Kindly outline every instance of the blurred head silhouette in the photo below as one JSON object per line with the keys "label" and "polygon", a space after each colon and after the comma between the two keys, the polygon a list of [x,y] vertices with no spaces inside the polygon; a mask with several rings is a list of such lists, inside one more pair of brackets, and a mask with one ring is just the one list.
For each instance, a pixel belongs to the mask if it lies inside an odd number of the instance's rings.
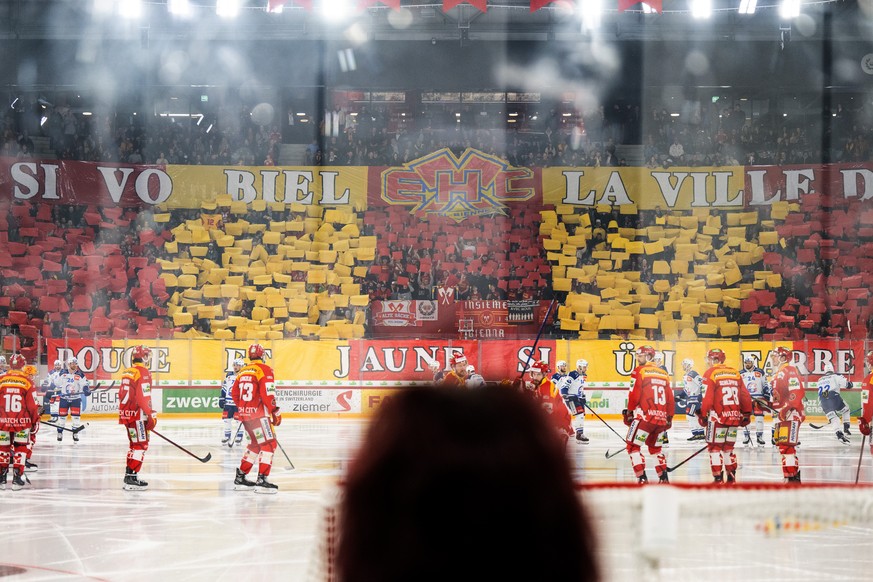
{"label": "blurred head silhouette", "polygon": [[375,416],[349,470],[340,515],[340,538],[337,563],[340,582],[461,581],[508,580],[599,581],[599,569],[594,558],[593,532],[576,491],[563,446],[542,410],[532,399],[514,390],[488,386],[476,391],[448,390],[435,387],[408,387],[386,400]]}

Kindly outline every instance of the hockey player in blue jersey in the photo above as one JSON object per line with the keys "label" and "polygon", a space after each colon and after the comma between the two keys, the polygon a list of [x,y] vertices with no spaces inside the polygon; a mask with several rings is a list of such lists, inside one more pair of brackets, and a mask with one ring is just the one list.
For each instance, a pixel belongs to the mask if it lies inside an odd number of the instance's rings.
{"label": "hockey player in blue jersey", "polygon": [[699,424],[696,419],[700,411],[703,386],[703,379],[701,375],[693,369],[694,363],[692,359],[687,358],[682,361],[683,377],[683,390],[685,398],[685,410],[692,427],[691,436],[686,440],[693,441],[705,440],[704,430]]}
{"label": "hockey player in blue jersey", "polygon": [[[231,389],[238,373],[245,365],[244,359],[236,358],[232,364],[232,370],[227,372],[221,388],[219,400],[219,406],[222,410],[222,419],[224,431],[224,435],[221,441],[222,445],[226,444],[230,447],[233,443],[231,443],[232,435],[232,425],[237,411],[237,407],[231,396]],[[235,442],[237,444],[242,443],[243,435],[243,431],[239,430],[236,435]]]}
{"label": "hockey player in blue jersey", "polygon": [[[759,448],[765,446],[764,436],[764,408],[756,401],[761,400],[769,402],[771,398],[771,388],[767,380],[764,370],[757,366],[755,357],[747,354],[744,358],[744,367],[739,371],[742,379],[752,398],[756,437],[756,443]],[[743,446],[752,446],[750,430],[750,424],[744,427]]]}
{"label": "hockey player in blue jersey", "polygon": [[[582,358],[576,361],[576,369],[561,377],[560,381],[556,379],[557,374],[552,377],[570,413],[577,441],[582,444],[589,444],[589,439],[584,433],[584,428],[586,397],[584,391],[586,386],[588,362]],[[560,360],[557,365],[559,370],[566,372],[567,366],[566,362]]]}
{"label": "hockey player in blue jersey", "polygon": [[[850,432],[850,412],[840,393],[842,389],[850,388],[854,385],[844,377],[835,373],[833,365],[826,362],[823,366],[823,374],[818,381],[818,395],[820,403],[830,425],[834,428],[837,439],[844,444],[851,444],[848,436]],[[842,428],[840,424],[840,418],[842,422]]]}

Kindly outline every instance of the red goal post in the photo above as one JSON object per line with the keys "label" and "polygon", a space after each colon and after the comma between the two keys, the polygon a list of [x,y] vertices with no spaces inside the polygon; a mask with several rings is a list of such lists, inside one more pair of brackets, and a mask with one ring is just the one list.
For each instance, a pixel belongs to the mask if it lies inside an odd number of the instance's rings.
{"label": "red goal post", "polygon": [[[604,582],[649,580],[698,581],[712,578],[739,580],[792,579],[829,579],[835,575],[850,578],[866,577],[873,567],[873,487],[848,485],[739,484],[731,486],[697,485],[647,485],[579,484],[579,493],[595,525],[597,552],[606,575]],[[338,485],[323,491],[315,541],[310,554],[306,580],[310,582],[339,582],[334,564],[340,527],[338,509],[343,490]]]}

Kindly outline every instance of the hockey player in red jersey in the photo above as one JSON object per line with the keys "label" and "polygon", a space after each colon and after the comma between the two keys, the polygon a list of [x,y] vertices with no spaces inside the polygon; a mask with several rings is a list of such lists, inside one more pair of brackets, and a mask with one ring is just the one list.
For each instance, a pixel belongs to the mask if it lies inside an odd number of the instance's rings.
{"label": "hockey player in red jersey", "polygon": [[152,406],[151,393],[152,380],[148,366],[150,355],[150,349],[142,344],[131,348],[131,365],[122,374],[118,397],[119,401],[119,423],[125,427],[129,442],[129,448],[126,459],[126,470],[123,485],[123,490],[134,491],[147,489],[148,483],[139,479],[138,474],[143,465],[145,453],[148,448],[150,432],[157,425],[157,414]]}
{"label": "hockey player in red jersey", "polygon": [[26,471],[33,472],[38,471],[38,465],[30,461],[33,453],[33,448],[35,444],[36,436],[40,426],[39,418],[43,412],[43,408],[40,403],[43,402],[43,396],[39,391],[39,387],[36,382],[36,376],[38,372],[37,367],[29,364],[23,367],[22,371],[32,383],[34,387],[32,391],[34,399],[36,403],[38,416],[32,427],[30,434],[30,440],[25,461],[25,465]]}
{"label": "hockey player in red jersey", "polygon": [[549,371],[548,363],[544,361],[537,361],[530,367],[529,372],[531,380],[530,386],[533,393],[547,413],[562,440],[566,443],[573,433],[572,418],[557,387],[548,375]]}
{"label": "hockey player in red jersey", "polygon": [[[233,490],[242,491],[249,491],[253,490],[257,493],[277,493],[278,486],[266,480],[271,471],[274,452],[277,448],[273,427],[280,426],[282,419],[276,400],[273,368],[263,362],[266,351],[262,345],[256,343],[249,346],[248,351],[249,364],[240,370],[231,389],[231,395],[237,406],[237,417],[242,423],[249,436],[249,444],[236,471]],[[257,462],[258,468],[257,482],[253,482],[246,477]]]}
{"label": "hockey player in red jersey", "polygon": [[705,438],[709,454],[712,473],[716,483],[722,483],[725,479],[729,483],[736,482],[737,458],[734,452],[739,426],[748,426],[753,411],[751,397],[738,370],[725,364],[726,355],[720,348],[710,349],[707,355],[707,363],[709,367],[703,374],[704,395],[698,420],[699,424],[705,428]]}
{"label": "hockey player in red jersey", "polygon": [[23,371],[26,361],[22,354],[13,354],[10,359],[10,369],[0,377],[0,489],[5,489],[10,465],[13,469],[12,490],[20,490],[25,486],[24,473],[31,432],[39,420],[39,413],[34,394],[34,384]]}
{"label": "hockey player in red jersey", "polygon": [[795,366],[791,363],[792,357],[792,351],[783,347],[778,347],[773,354],[776,362],[772,383],[773,397],[772,407],[777,412],[778,416],[774,431],[776,443],[782,457],[782,463],[783,475],[787,482],[801,482],[799,463],[796,454],[796,447],[799,443],[799,433],[801,425],[805,419],[805,410],[803,402],[804,392],[803,382]]}
{"label": "hockey player in red jersey", "polygon": [[467,374],[466,370],[468,363],[466,356],[460,352],[453,354],[449,361],[451,369],[442,377],[442,385],[448,387],[464,388],[466,385],[466,380]]}
{"label": "hockey player in red jersey", "polygon": [[[859,421],[859,430],[865,436],[871,436],[871,423],[873,423],[873,351],[868,351],[865,357],[865,363],[870,371],[863,380],[861,386],[861,395],[862,409]],[[873,453],[873,439],[870,443],[871,453]]]}
{"label": "hockey player in red jersey", "polygon": [[639,483],[646,483],[645,460],[641,450],[641,445],[647,445],[649,454],[656,455],[657,460],[656,471],[661,483],[669,483],[665,456],[658,441],[659,435],[671,427],[675,403],[669,375],[654,363],[655,351],[651,346],[642,346],[636,350],[637,367],[631,373],[631,386],[628,396],[628,406],[623,412],[624,422],[629,427],[626,439],[627,448],[634,471]]}

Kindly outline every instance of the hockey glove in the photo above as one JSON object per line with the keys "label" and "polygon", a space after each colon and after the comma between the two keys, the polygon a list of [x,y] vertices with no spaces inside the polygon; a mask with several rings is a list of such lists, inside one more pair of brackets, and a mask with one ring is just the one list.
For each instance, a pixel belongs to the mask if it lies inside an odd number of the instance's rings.
{"label": "hockey glove", "polygon": [[225,408],[226,404],[226,398],[219,398],[218,403],[219,408],[223,410]]}
{"label": "hockey glove", "polygon": [[83,395],[88,396],[91,394],[91,388],[88,386],[84,386],[82,392]]}
{"label": "hockey glove", "polygon": [[871,434],[871,426],[866,420],[862,418],[863,419],[859,419],[859,430],[863,435],[868,436]]}
{"label": "hockey glove", "polygon": [[740,425],[741,427],[745,427],[749,425],[751,422],[751,413],[744,413]]}
{"label": "hockey glove", "polygon": [[623,409],[622,411],[623,421],[626,426],[630,426],[633,421],[633,413],[631,412],[627,409]]}
{"label": "hockey glove", "polygon": [[853,382],[849,380],[848,382],[847,380],[847,389],[849,389],[853,388]]}
{"label": "hockey glove", "polygon": [[282,419],[280,410],[277,406],[271,413],[271,424],[274,426],[280,426]]}
{"label": "hockey glove", "polygon": [[707,425],[707,419],[702,415],[698,415],[697,418],[698,424],[702,427],[706,427]]}
{"label": "hockey glove", "polygon": [[670,417],[668,417],[667,422],[666,429],[664,430],[668,430],[672,428],[672,416]]}
{"label": "hockey glove", "polygon": [[152,413],[148,418],[146,421],[146,429],[150,431],[156,428],[157,422],[157,417],[156,413]]}

